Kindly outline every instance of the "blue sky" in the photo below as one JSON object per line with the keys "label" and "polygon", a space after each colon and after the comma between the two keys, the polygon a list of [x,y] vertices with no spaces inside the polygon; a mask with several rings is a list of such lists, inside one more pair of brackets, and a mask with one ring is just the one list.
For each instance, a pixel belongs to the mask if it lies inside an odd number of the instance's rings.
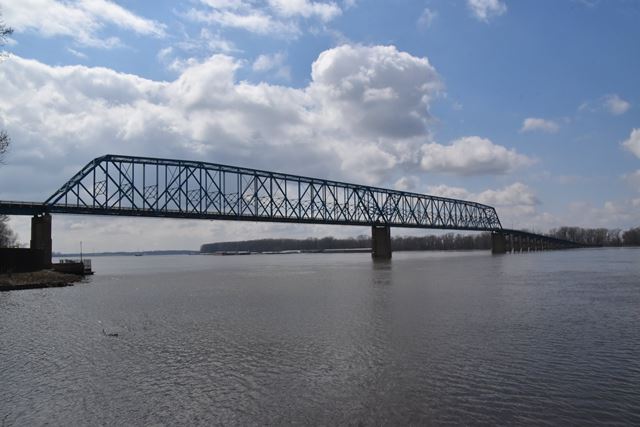
{"label": "blue sky", "polygon": [[[0,173],[0,199],[43,200],[88,160],[105,152],[191,158],[285,171],[476,200],[496,206],[504,225],[545,230],[564,225],[627,227],[640,225],[640,135],[640,70],[640,0],[567,0],[349,1],[273,0],[106,1],[0,0],[3,19],[16,30],[6,47],[12,55],[0,64],[0,123],[12,136],[13,148]],[[164,232],[147,238],[159,221],[62,217],[55,220],[56,250],[72,250],[81,236],[95,242],[96,250],[185,247],[198,247],[204,241],[287,235],[361,235],[362,229],[199,222],[164,221]],[[27,222],[16,217],[12,221],[23,242],[28,240]],[[140,236],[134,248],[125,237],[133,232]]]}

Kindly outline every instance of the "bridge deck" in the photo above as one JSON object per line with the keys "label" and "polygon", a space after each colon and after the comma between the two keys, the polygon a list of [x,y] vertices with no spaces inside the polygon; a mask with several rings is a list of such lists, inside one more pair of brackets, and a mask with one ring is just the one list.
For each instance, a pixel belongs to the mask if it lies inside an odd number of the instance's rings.
{"label": "bridge deck", "polygon": [[[158,218],[189,219],[220,220],[288,223],[317,224],[337,225],[366,226],[373,225],[367,220],[354,220],[295,217],[291,218],[279,216],[267,216],[237,215],[210,213],[188,212],[167,209],[159,211],[147,209],[115,208],[106,209],[98,207],[59,205],[47,205],[42,203],[30,202],[0,201],[0,215],[24,215],[33,216],[46,213],[55,214],[110,216],[120,216]],[[453,226],[437,225],[405,224],[394,224],[394,227],[407,228],[419,228],[468,231],[494,231],[485,227],[477,227],[469,226],[457,228]]]}
{"label": "bridge deck", "polygon": [[46,205],[43,203],[33,202],[11,201],[0,201],[0,215],[27,215],[32,216],[47,212]]}

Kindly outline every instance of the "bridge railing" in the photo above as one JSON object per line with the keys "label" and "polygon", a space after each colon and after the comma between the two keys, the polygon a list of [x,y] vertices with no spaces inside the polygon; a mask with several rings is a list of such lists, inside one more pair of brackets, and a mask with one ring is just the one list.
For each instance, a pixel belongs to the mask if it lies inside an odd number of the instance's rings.
{"label": "bridge railing", "polygon": [[104,214],[268,221],[322,223],[358,225],[382,224],[405,227],[475,230],[500,230],[501,226],[495,208],[478,203],[294,175],[202,162],[111,155],[107,155],[93,160],[50,197],[45,203],[49,211]]}

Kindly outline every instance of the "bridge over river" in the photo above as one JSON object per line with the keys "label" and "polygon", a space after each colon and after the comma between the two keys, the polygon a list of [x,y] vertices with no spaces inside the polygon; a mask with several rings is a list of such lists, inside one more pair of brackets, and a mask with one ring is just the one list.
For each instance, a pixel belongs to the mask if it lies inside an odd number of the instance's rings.
{"label": "bridge over river", "polygon": [[372,257],[384,259],[391,258],[391,227],[421,228],[451,230],[487,231],[492,233],[492,252],[499,253],[579,247],[576,243],[522,231],[503,229],[494,207],[474,202],[281,173],[204,162],[115,155],[106,155],[92,160],[44,202],[0,201],[0,214],[32,216],[31,247],[43,251],[44,264],[51,265],[51,214],[105,215],[194,219],[255,221],[368,226],[372,229]]}

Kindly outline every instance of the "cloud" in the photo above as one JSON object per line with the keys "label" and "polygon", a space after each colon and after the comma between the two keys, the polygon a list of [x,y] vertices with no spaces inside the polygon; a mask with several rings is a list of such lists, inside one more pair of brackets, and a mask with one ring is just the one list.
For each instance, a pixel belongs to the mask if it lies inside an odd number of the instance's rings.
{"label": "cloud", "polygon": [[297,36],[300,31],[296,24],[274,20],[271,16],[260,11],[255,11],[243,13],[237,13],[233,11],[225,10],[222,11],[218,10],[207,11],[197,10],[192,10],[185,15],[194,21],[212,24],[217,24],[222,27],[241,29],[254,33],[265,35],[272,34],[281,37]]}
{"label": "cloud", "polygon": [[501,189],[495,190],[490,189],[477,193],[472,193],[463,188],[443,185],[431,186],[427,187],[427,192],[432,195],[477,201],[477,202],[493,206],[504,207],[526,207],[529,212],[532,208],[540,204],[539,200],[532,189],[523,183],[517,182]]}
{"label": "cloud", "polygon": [[112,48],[121,44],[117,37],[106,37],[101,35],[102,30],[109,24],[142,35],[156,37],[165,37],[165,26],[158,22],[141,17],[111,1],[103,0],[79,0],[72,2],[64,2],[53,0],[21,0],[19,1],[5,2],[2,9],[5,18],[17,32],[34,31],[45,37],[65,36],[71,38],[80,45],[101,48]]}
{"label": "cloud", "polygon": [[537,232],[542,232],[562,226],[577,226],[591,228],[597,227],[626,229],[637,225],[640,221],[640,198],[604,201],[600,206],[584,201],[575,201],[568,204],[565,213],[556,215],[545,211],[541,211],[543,204],[532,188],[521,182],[516,182],[502,188],[485,190],[478,192],[471,192],[464,188],[444,185],[427,186],[425,193],[433,195],[475,201],[495,207],[504,228],[527,229],[533,229]]}
{"label": "cloud", "polygon": [[631,133],[628,139],[622,142],[622,146],[629,151],[635,155],[640,159],[640,129],[636,129],[634,128]]}
{"label": "cloud", "polygon": [[537,208],[541,203],[532,188],[520,182],[517,182],[499,189],[489,189],[476,193],[471,192],[461,187],[453,187],[445,185],[440,185],[428,186],[426,192],[431,195],[466,200],[470,200],[495,207],[504,228],[514,226],[523,228],[532,224],[542,225],[542,223],[549,223],[550,218],[548,214],[537,212]]}
{"label": "cloud", "polygon": [[313,20],[325,24],[342,14],[342,10],[335,2],[327,2],[303,0],[269,0],[265,1],[243,0],[200,0],[203,7],[190,9],[185,16],[194,21],[215,24],[221,27],[240,29],[250,32],[263,35],[269,35],[282,38],[294,38],[302,34],[301,20]]}
{"label": "cloud", "polygon": [[631,108],[631,104],[616,94],[608,94],[596,100],[584,101],[578,108],[578,112],[588,112],[593,113],[605,111],[612,115],[621,115],[627,112]]}
{"label": "cloud", "polygon": [[623,178],[627,183],[637,190],[640,191],[640,169],[634,172],[624,175]]}
{"label": "cloud", "polygon": [[[355,45],[345,45],[322,52],[312,66],[312,81],[309,92],[319,102],[322,114],[319,118],[323,127],[332,128],[339,132],[348,129],[376,138],[408,139],[424,137],[427,125],[430,118],[429,105],[441,90],[442,84],[435,70],[426,58],[418,58],[404,52],[399,52],[394,46],[379,46],[372,48]],[[396,81],[402,75],[403,82]]]}
{"label": "cloud", "polygon": [[[215,53],[232,53],[241,52],[232,41],[224,38],[218,33],[214,33],[204,27],[200,32],[199,38],[194,40],[184,40],[176,44],[177,47],[187,51],[193,51],[199,49],[205,50],[208,54]],[[188,45],[189,41],[192,42],[191,46]]]}
{"label": "cloud", "polygon": [[87,55],[82,52],[76,50],[71,48],[67,48],[67,51],[70,53],[74,56],[80,59],[86,59],[88,58]]}
{"label": "cloud", "polygon": [[564,225],[573,225],[592,228],[599,227],[611,229],[616,228],[626,229],[637,226],[640,221],[640,199],[635,198],[631,199],[613,200],[606,201],[601,205],[595,205],[591,203],[578,201],[570,204],[567,215],[564,219]]}
{"label": "cloud", "polygon": [[418,27],[426,29],[431,27],[431,26],[433,22],[437,16],[437,12],[429,8],[425,8],[419,18],[417,23]]}
{"label": "cloud", "polygon": [[420,181],[418,177],[414,176],[404,176],[396,181],[393,186],[394,189],[401,191],[414,191],[418,186]]}
{"label": "cloud", "polygon": [[600,2],[600,0],[573,0],[574,2],[582,4],[582,5],[587,7],[590,8],[596,7]]}
{"label": "cloud", "polygon": [[450,173],[465,175],[504,174],[523,166],[527,166],[533,163],[532,159],[515,151],[493,143],[488,139],[475,136],[469,136],[455,140],[449,145],[442,145],[435,143],[423,144],[421,166],[424,171]]}
{"label": "cloud", "polygon": [[467,0],[467,5],[471,11],[474,17],[479,20],[484,22],[488,22],[492,17],[503,15],[507,10],[507,6],[503,1],[499,0]]}
{"label": "cloud", "polygon": [[342,13],[341,9],[333,2],[316,2],[305,0],[267,0],[272,9],[280,15],[288,17],[295,16],[300,16],[305,18],[316,17],[324,22],[328,22],[338,16]]}
{"label": "cloud", "polygon": [[475,197],[471,192],[461,187],[454,187],[442,184],[438,185],[432,185],[427,187],[426,193],[430,195],[449,198],[465,200],[470,200]]}
{"label": "cloud", "polygon": [[217,53],[231,54],[243,52],[233,42],[225,38],[218,32],[214,32],[206,28],[202,28],[198,37],[192,37],[185,33],[181,40],[159,50],[156,56],[159,62],[172,71],[181,71],[187,68],[188,65],[197,62],[197,58],[205,58]]}
{"label": "cloud", "polygon": [[486,190],[478,195],[478,201],[486,204],[507,207],[526,207],[531,208],[540,204],[541,203],[531,188],[524,184],[519,182],[517,182],[499,190]]}
{"label": "cloud", "polygon": [[[14,56],[0,66],[0,125],[11,133],[14,143],[8,165],[0,169],[4,198],[42,200],[55,190],[51,184],[60,185],[91,159],[109,152],[123,154],[206,160],[372,184],[382,183],[397,169],[418,169],[422,145],[428,141],[429,105],[442,86],[438,75],[426,58],[415,57],[390,46],[344,46],[324,51],[313,64],[310,84],[302,88],[238,81],[236,74],[243,63],[227,55],[214,55],[203,61],[185,61],[178,77],[172,81],[156,81],[99,67],[71,66],[56,67]],[[395,96],[370,96],[378,90]]]}
{"label": "cloud", "polygon": [[540,131],[548,133],[553,133],[558,132],[559,128],[559,124],[553,121],[539,118],[526,118],[523,123],[522,127],[520,131],[523,132],[527,132]]}
{"label": "cloud", "polygon": [[285,63],[286,59],[286,54],[282,52],[279,52],[271,55],[265,54],[259,55],[254,62],[252,66],[253,71],[261,73],[264,73],[273,71],[276,77],[287,81],[291,79],[291,68]]}
{"label": "cloud", "polygon": [[617,94],[613,94],[609,95],[606,95],[603,100],[603,104],[606,109],[610,114],[615,115],[619,115],[623,114],[629,110],[631,106],[631,104],[618,96]]}

